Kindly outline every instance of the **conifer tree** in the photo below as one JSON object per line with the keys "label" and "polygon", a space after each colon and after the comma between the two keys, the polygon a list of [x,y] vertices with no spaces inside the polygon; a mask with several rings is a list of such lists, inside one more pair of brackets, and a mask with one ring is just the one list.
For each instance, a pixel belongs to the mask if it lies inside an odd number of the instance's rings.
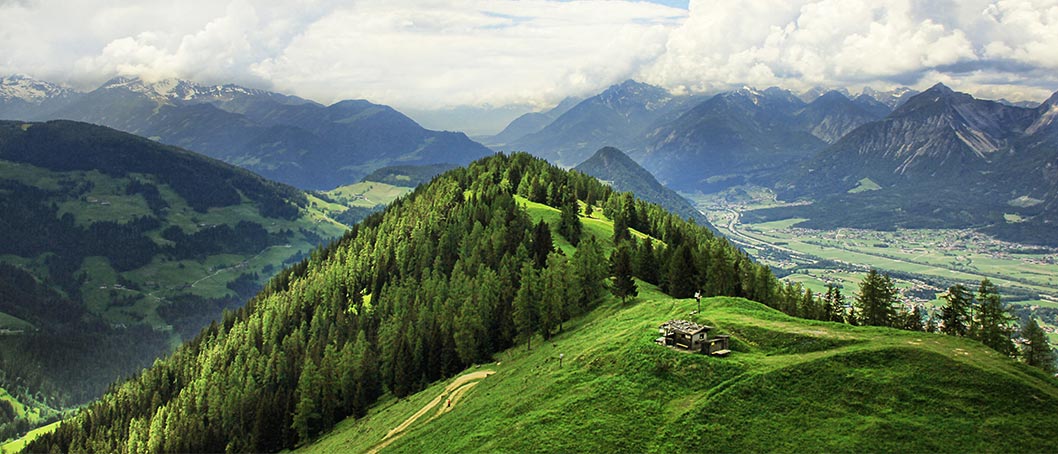
{"label": "conifer tree", "polygon": [[513,321],[519,337],[527,342],[527,349],[531,350],[531,339],[539,324],[538,302],[540,298],[539,283],[539,272],[527,263],[521,270],[521,284],[513,303]]}
{"label": "conifer tree", "polygon": [[1022,357],[1027,364],[1044,370],[1052,373],[1055,369],[1055,352],[1049,343],[1046,334],[1033,316],[1022,330],[1021,335],[1024,339],[1021,353]]}
{"label": "conifer tree", "polygon": [[317,407],[317,398],[320,380],[316,365],[310,358],[306,358],[297,387],[297,402],[291,427],[296,431],[299,445],[309,441],[311,436],[315,435],[315,426],[320,417]]}
{"label": "conifer tree", "polygon": [[538,269],[543,268],[546,264],[547,256],[554,250],[552,237],[549,226],[542,218],[536,225],[533,231],[530,252],[534,266]]}
{"label": "conifer tree", "polygon": [[968,312],[971,304],[972,296],[966,288],[960,284],[958,284],[949,288],[948,292],[944,296],[946,303],[942,310],[941,319],[943,323],[942,332],[949,335],[962,336],[966,336],[969,328],[968,324],[969,316]]}
{"label": "conifer tree", "polygon": [[627,242],[621,242],[611,255],[612,293],[621,299],[623,304],[629,298],[635,298],[638,294],[637,286],[632,276],[632,270],[630,246]]}
{"label": "conifer tree", "polygon": [[976,316],[976,321],[970,334],[974,338],[1001,353],[1011,356],[1016,355],[1017,350],[1011,338],[1013,331],[1012,325],[1014,318],[1009,313],[1002,302],[1001,297],[995,285],[986,278],[980,282],[977,296],[980,306]]}
{"label": "conifer tree", "polygon": [[602,295],[605,289],[605,280],[609,273],[604,252],[594,236],[588,236],[578,247],[572,259],[572,272],[577,284],[577,292],[578,300],[575,313],[582,313],[588,310],[592,304]]}
{"label": "conifer tree", "polygon": [[844,298],[841,294],[840,289],[833,284],[828,284],[824,299],[823,310],[825,320],[835,322],[845,322],[844,311],[845,303]]}
{"label": "conifer tree", "polygon": [[859,320],[863,325],[874,326],[892,326],[895,313],[894,305],[896,301],[897,292],[894,284],[888,275],[882,275],[872,268],[861,282],[859,292],[856,297],[856,301],[859,308]]}
{"label": "conifer tree", "polygon": [[924,313],[922,307],[918,305],[916,305],[909,313],[905,314],[905,321],[903,325],[903,329],[911,331],[924,331],[925,327],[923,322],[924,318]]}
{"label": "conifer tree", "polygon": [[694,258],[690,248],[687,244],[680,244],[676,249],[669,261],[667,282],[669,295],[675,298],[687,298],[692,296],[697,288],[695,281],[697,273],[694,267]]}
{"label": "conifer tree", "polygon": [[658,269],[659,265],[654,249],[653,241],[650,237],[646,237],[639,245],[635,259],[635,274],[641,279],[645,281],[656,285],[659,281],[658,277],[659,273]]}
{"label": "conifer tree", "polygon": [[582,232],[582,224],[579,215],[579,205],[575,196],[571,193],[566,192],[568,195],[562,203],[561,208],[560,220],[558,228],[559,233],[573,246],[577,246],[580,240]]}

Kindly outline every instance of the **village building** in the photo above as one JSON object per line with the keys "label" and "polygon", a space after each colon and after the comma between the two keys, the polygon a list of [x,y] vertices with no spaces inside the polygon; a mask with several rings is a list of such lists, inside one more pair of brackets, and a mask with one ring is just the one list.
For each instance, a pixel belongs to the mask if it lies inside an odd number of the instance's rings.
{"label": "village building", "polygon": [[659,327],[660,337],[656,339],[656,343],[685,350],[703,353],[714,356],[727,356],[730,352],[729,347],[730,335],[718,335],[713,338],[709,338],[709,331],[714,328],[685,320],[670,320]]}

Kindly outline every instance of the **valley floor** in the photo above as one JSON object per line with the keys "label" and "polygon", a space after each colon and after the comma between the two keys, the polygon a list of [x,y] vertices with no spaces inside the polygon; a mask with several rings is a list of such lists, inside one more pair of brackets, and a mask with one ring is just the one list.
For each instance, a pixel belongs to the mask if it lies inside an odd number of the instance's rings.
{"label": "valley floor", "polygon": [[984,277],[998,285],[1007,302],[1024,312],[1037,315],[1053,342],[1058,342],[1058,249],[1004,242],[969,229],[924,229],[885,231],[846,229],[828,231],[798,228],[799,218],[763,223],[745,223],[741,213],[755,209],[781,205],[763,190],[746,199],[734,200],[718,195],[691,197],[722,233],[758,260],[789,273],[783,280],[801,283],[814,292],[826,291],[826,284],[836,284],[848,299],[857,293],[859,282],[870,268],[891,273],[908,303],[925,305],[928,310],[937,310],[944,302],[938,297],[951,285],[961,283],[974,290]]}

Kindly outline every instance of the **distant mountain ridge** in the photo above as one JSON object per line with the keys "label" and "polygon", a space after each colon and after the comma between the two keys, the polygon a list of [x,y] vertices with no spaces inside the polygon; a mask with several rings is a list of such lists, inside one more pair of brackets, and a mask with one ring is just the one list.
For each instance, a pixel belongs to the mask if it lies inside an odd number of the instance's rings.
{"label": "distant mountain ridge", "polygon": [[[780,215],[811,218],[804,226],[826,228],[844,226],[869,228],[916,227],[953,228],[975,227],[1013,241],[1053,244],[1058,224],[1058,176],[1054,169],[1058,162],[1058,134],[1054,119],[1058,117],[1058,95],[1034,109],[977,99],[939,84],[909,99],[884,119],[860,126],[823,151],[789,171],[775,188],[782,199],[814,198],[815,204],[799,208],[764,210],[765,219]],[[881,188],[864,192],[856,188],[866,179]],[[1017,215],[1016,222],[1007,221],[1008,214]]]}
{"label": "distant mountain ridge", "polygon": [[676,106],[673,95],[662,88],[630,80],[612,86],[597,95],[580,102],[542,129],[519,139],[508,146],[511,150],[526,151],[562,166],[572,166],[584,161],[600,148],[607,146],[614,146],[623,149],[638,149],[645,130]]}
{"label": "distant mountain ridge", "polygon": [[554,107],[544,112],[529,112],[514,119],[500,132],[486,139],[486,145],[500,148],[525,136],[539,131],[582,101],[582,98],[567,97]]}
{"label": "distant mountain ridge", "polygon": [[762,91],[746,87],[735,91],[719,94],[695,106],[672,121],[654,129],[646,137],[647,146],[639,159],[643,166],[657,176],[660,181],[673,188],[683,190],[708,190],[742,183],[748,177],[809,156],[825,146],[825,142],[808,132],[809,127],[797,121],[797,113],[803,110],[806,105],[789,91],[774,88]]}
{"label": "distant mountain ridge", "polygon": [[134,78],[118,77],[90,92],[35,106],[0,110],[0,117],[31,120],[70,119],[104,125],[203,153],[249,169],[268,178],[308,189],[328,189],[355,181],[376,168],[396,164],[464,164],[493,152],[460,133],[429,131],[390,107],[359,100],[343,101],[327,106],[293,96],[230,85],[203,85],[176,79],[148,82]]}
{"label": "distant mountain ridge", "polygon": [[623,192],[631,192],[640,198],[648,202],[655,203],[672,212],[684,218],[689,218],[699,224],[715,230],[702,213],[698,210],[687,200],[674,191],[661,185],[652,174],[642,167],[620,150],[612,147],[605,147],[598,150],[592,157],[572,169],[592,176],[609,183],[615,190]]}

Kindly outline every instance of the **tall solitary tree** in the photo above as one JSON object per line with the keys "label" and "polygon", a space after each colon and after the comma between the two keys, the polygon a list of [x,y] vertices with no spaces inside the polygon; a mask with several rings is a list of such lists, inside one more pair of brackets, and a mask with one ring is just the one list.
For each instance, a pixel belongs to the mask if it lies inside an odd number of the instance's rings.
{"label": "tall solitary tree", "polygon": [[623,304],[629,298],[635,298],[638,294],[637,286],[632,276],[632,257],[629,242],[622,242],[618,246],[612,253],[610,258],[611,264],[612,281],[613,285],[611,290],[615,296],[621,298]]}
{"label": "tall solitary tree", "polygon": [[859,320],[863,325],[878,326],[891,326],[894,318],[897,292],[894,283],[888,275],[882,275],[872,268],[860,283],[859,293],[856,297],[856,301],[859,308]]}

